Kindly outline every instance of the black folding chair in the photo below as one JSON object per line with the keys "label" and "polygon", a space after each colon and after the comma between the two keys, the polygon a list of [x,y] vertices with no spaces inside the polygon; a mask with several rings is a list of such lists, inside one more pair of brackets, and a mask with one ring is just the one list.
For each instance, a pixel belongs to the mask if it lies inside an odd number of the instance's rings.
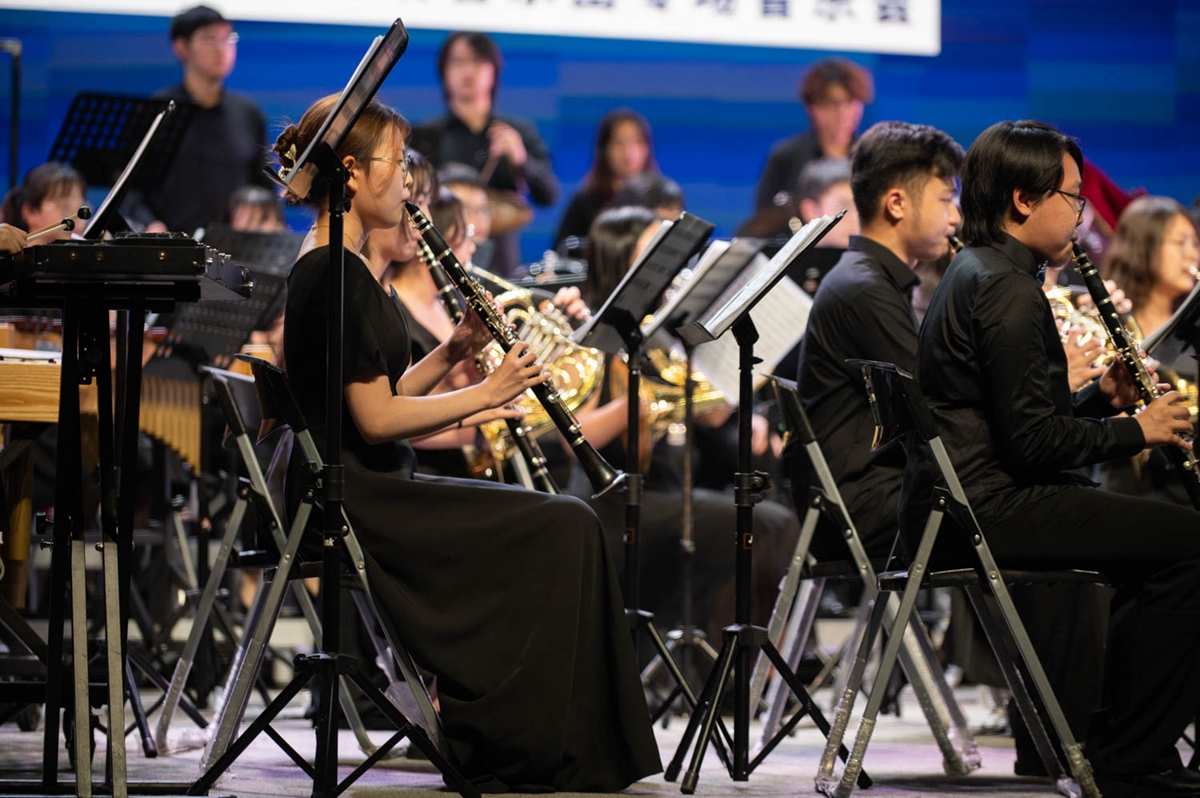
{"label": "black folding chair", "polygon": [[[310,575],[306,564],[300,562],[301,543],[316,505],[316,480],[324,465],[284,371],[262,359],[238,356],[251,365],[264,428],[280,423],[288,425],[314,483],[306,492],[280,550],[279,563],[265,591],[260,590],[251,613],[253,629],[248,629],[227,683],[226,696],[212,723],[215,729],[200,765],[206,769],[192,789],[194,795],[205,792],[260,732],[265,732],[311,776],[313,768],[269,726],[275,712],[301,688],[304,679],[294,680],[240,738],[235,739],[288,583],[299,586],[298,577]],[[373,746],[369,756],[338,787],[338,794],[406,736],[426,754],[452,787],[464,795],[478,795],[448,760],[438,713],[413,661],[386,615],[375,605],[366,571],[364,554],[348,518],[342,517],[347,530],[343,546],[347,556],[342,581],[353,585],[356,604],[382,658],[390,683],[385,698],[357,671],[345,674],[399,730],[381,746]],[[341,693],[343,708],[352,710],[353,704],[343,686]],[[325,590],[339,590],[343,585],[324,585]],[[321,575],[319,561],[313,575]],[[227,413],[237,408],[225,407]]]}
{"label": "black folding chair", "polygon": [[[869,606],[878,593],[877,566],[868,556],[792,381],[772,376],[776,396],[789,431],[789,447],[802,447],[810,465],[810,486],[800,534],[789,569],[781,581],[780,590],[767,631],[792,668],[797,667],[812,630],[818,604],[827,580],[854,580],[863,583],[865,599],[845,647],[844,672],[849,672],[849,657],[857,651],[866,628]],[[946,775],[964,775],[980,767],[980,754],[960,706],[949,688],[924,623],[913,613],[898,657],[943,756],[943,767]],[[778,688],[781,680],[775,677],[766,691],[762,741],[764,745],[774,736],[782,719],[788,693]],[[827,526],[819,531],[838,534],[847,547],[847,558],[818,562],[810,556],[811,543],[821,523]],[[760,655],[751,682],[751,706],[763,696],[771,664]],[[899,597],[891,594],[885,601],[884,621],[890,628],[899,607]],[[876,680],[874,690],[886,692],[888,679]]]}
{"label": "black folding chair", "polygon": [[[908,570],[879,574],[880,595],[900,592],[902,597],[881,658],[875,683],[885,683],[894,668],[901,644],[903,630],[913,612],[918,591],[924,587],[958,586],[965,589],[1045,767],[1062,795],[1100,798],[1081,744],[1075,740],[1011,598],[1007,584],[1104,584],[1106,580],[1097,572],[1078,570],[1002,570],[996,563],[926,403],[912,375],[889,363],[863,361],[849,361],[860,366],[877,425],[875,446],[881,446],[904,435],[914,435],[931,450],[942,479],[933,492],[931,512]],[[842,694],[816,781],[818,790],[828,796],[850,797],[881,707],[883,690],[871,692],[849,759],[840,778],[834,774],[834,758],[844,736],[872,646],[881,628],[888,602],[876,599],[845,690]],[[946,514],[965,533],[977,559],[972,567],[930,571],[929,564],[939,531]],[[1068,772],[1043,723],[1042,712],[1048,717],[1069,767]],[[1033,696],[1025,685],[1033,682]]]}

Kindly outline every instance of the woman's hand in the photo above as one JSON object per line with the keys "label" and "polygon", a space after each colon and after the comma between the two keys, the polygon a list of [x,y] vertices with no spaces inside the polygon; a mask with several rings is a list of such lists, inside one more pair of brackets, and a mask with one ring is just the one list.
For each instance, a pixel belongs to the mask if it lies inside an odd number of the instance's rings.
{"label": "woman's hand", "polygon": [[470,357],[481,350],[493,340],[491,333],[476,312],[472,309],[468,309],[461,322],[457,325],[447,342],[449,356],[451,363],[457,363]]}
{"label": "woman's hand", "polygon": [[581,323],[587,320],[591,315],[588,306],[583,300],[579,288],[574,286],[560,288],[553,300],[553,305],[561,310],[574,322]]}
{"label": "woman's hand", "polygon": [[489,392],[489,406],[496,407],[508,404],[527,389],[546,380],[549,376],[536,361],[536,357],[525,342],[519,342],[507,353],[502,363],[484,380],[483,385]]}

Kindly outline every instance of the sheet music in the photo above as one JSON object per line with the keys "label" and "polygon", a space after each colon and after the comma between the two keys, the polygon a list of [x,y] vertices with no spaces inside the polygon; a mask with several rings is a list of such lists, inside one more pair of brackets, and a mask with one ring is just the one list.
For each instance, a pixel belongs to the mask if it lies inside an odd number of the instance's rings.
{"label": "sheet music", "polygon": [[[753,385],[757,391],[766,381],[767,376],[794,347],[805,331],[813,300],[789,278],[784,277],[751,309],[750,315],[759,334],[754,350],[755,356],[763,361],[756,368]],[[694,348],[693,366],[704,375],[714,387],[721,391],[730,405],[736,406],[739,398],[739,346],[734,336],[727,332],[716,340]]]}
{"label": "sheet music", "polygon": [[825,216],[812,220],[801,228],[771,259],[766,266],[758,269],[735,291],[731,288],[726,294],[732,294],[726,301],[717,303],[706,313],[694,322],[679,330],[679,335],[694,346],[718,338],[744,314],[746,308],[754,305],[773,282],[781,279],[786,269],[799,254],[817,243],[844,215],[844,210],[835,217]]}

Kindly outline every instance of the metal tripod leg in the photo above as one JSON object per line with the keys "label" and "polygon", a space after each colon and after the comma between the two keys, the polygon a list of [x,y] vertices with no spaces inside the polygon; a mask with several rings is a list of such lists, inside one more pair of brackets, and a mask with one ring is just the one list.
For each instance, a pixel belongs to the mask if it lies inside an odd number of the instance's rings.
{"label": "metal tripod leg", "polygon": [[[103,545],[104,590],[106,625],[105,631],[108,690],[108,738],[110,769],[107,780],[111,783],[114,798],[126,798],[127,792],[125,730],[125,689],[120,622],[118,570],[117,562],[118,552],[115,540],[106,540]],[[83,750],[77,741],[76,754],[77,760],[83,757]]]}
{"label": "metal tripod leg", "polygon": [[247,504],[245,497],[239,497],[234,507],[208,579],[194,614],[194,621],[188,638],[177,662],[155,729],[155,741],[161,753],[169,753],[168,732],[190,673],[203,633],[203,628],[214,604],[217,591],[222,582],[234,542],[240,530]]}

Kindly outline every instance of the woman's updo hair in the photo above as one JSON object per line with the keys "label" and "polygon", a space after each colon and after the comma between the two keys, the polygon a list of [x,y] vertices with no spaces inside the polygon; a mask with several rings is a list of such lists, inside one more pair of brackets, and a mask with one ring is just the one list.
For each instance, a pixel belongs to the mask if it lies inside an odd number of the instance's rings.
{"label": "woman's updo hair", "polygon": [[[337,153],[340,158],[353,157],[357,162],[366,163],[381,143],[396,139],[399,158],[403,155],[403,141],[411,131],[411,126],[402,115],[377,99],[372,99],[345,137]],[[291,169],[313,140],[338,99],[338,94],[331,94],[316,101],[305,113],[297,124],[287,126],[278,136],[273,149],[282,167]],[[301,198],[289,193],[285,197],[288,203],[320,208],[327,204],[328,192],[323,180],[315,180],[307,198]]]}

